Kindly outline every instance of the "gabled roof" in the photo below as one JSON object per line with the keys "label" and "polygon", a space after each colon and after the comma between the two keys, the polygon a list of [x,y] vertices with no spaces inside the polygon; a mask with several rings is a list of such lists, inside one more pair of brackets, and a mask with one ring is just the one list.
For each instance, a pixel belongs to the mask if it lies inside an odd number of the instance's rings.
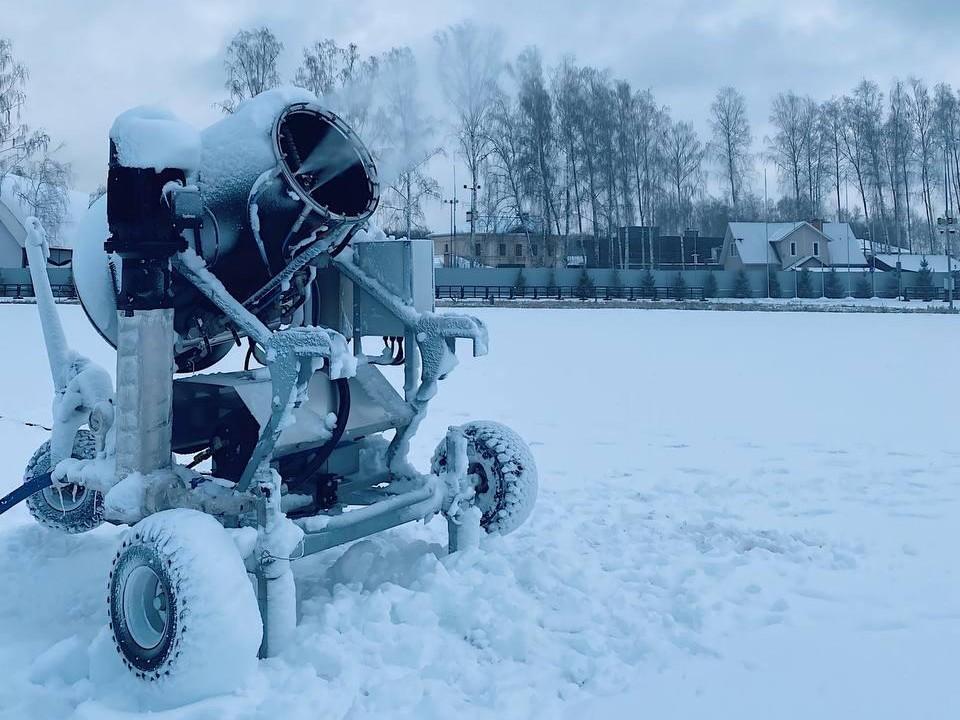
{"label": "gabled roof", "polygon": [[[877,260],[892,268],[896,268],[896,262],[900,259],[902,271],[918,272],[923,260],[926,259],[931,272],[948,272],[948,255],[927,255],[903,253],[899,255],[895,253],[876,255]],[[951,262],[954,271],[960,270],[960,260],[953,258]]]}
{"label": "gabled roof", "polygon": [[789,265],[782,268],[785,270],[790,270],[802,268],[807,262],[813,261],[818,263],[822,266],[826,265],[821,258],[813,255],[807,255],[796,260]]}
{"label": "gabled roof", "polygon": [[848,223],[824,223],[822,232],[806,221],[769,223],[757,222],[732,222],[728,224],[728,232],[737,242],[738,255],[745,264],[767,264],[778,258],[771,245],[778,243],[800,228],[805,226],[823,236],[828,242],[828,250],[832,263],[836,265],[856,265],[866,266],[867,263],[859,243]]}
{"label": "gabled roof", "polygon": [[739,222],[730,222],[728,226],[728,231],[737,242],[737,252],[744,264],[767,264],[776,256],[770,253],[769,243],[775,243],[798,228],[802,223],[797,222],[783,223]]}
{"label": "gabled roof", "polygon": [[[22,248],[24,245],[26,234],[24,227],[24,221],[34,213],[18,194],[18,185],[28,182],[23,178],[13,174],[7,174],[0,181],[0,221],[8,230]],[[51,238],[50,247],[58,249],[71,249],[73,236],[80,220],[88,209],[89,196],[85,193],[68,189],[66,214],[55,238]]]}
{"label": "gabled roof", "polygon": [[823,233],[831,240],[828,247],[832,265],[867,266],[867,261],[862,248],[863,244],[862,240],[857,238],[849,224],[832,222],[823,224]]}

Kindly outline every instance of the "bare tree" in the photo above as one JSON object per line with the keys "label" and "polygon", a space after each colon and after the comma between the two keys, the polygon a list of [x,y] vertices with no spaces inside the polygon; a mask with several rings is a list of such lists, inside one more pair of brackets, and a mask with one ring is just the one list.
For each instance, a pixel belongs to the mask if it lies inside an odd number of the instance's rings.
{"label": "bare tree", "polygon": [[750,149],[752,138],[749,122],[747,117],[745,97],[734,88],[727,86],[719,90],[711,106],[710,122],[713,133],[713,140],[710,146],[711,154],[715,157],[722,169],[729,187],[732,206],[736,209],[750,161]]}
{"label": "bare tree", "polygon": [[666,152],[667,170],[675,195],[678,225],[677,230],[681,236],[681,258],[683,258],[683,219],[690,216],[689,209],[685,210],[700,179],[701,167],[705,151],[691,124],[679,121],[671,125],[666,137]]}
{"label": "bare tree", "polygon": [[39,151],[45,151],[49,143],[49,137],[42,131],[31,132],[27,125],[23,122],[21,112],[26,100],[25,88],[28,77],[28,70],[14,58],[12,42],[0,37],[0,183],[7,172],[22,171],[22,165],[30,156]]}
{"label": "bare tree", "polygon": [[901,231],[906,220],[907,247],[912,247],[908,158],[911,153],[913,140],[912,127],[909,116],[908,100],[904,83],[897,78],[893,84],[889,98],[888,114],[882,133],[884,144],[885,164],[893,198],[895,230],[898,248],[902,246]]}
{"label": "bare tree", "polygon": [[241,30],[234,36],[226,50],[225,66],[227,78],[225,84],[230,96],[219,105],[225,112],[232,113],[240,102],[279,85],[279,76],[277,68],[277,61],[284,46],[267,27],[262,27],[251,30]]}
{"label": "bare tree", "polygon": [[791,92],[781,93],[774,97],[770,120],[776,131],[774,137],[768,140],[768,148],[772,159],[778,167],[784,177],[788,178],[793,187],[795,204],[799,207],[801,194],[801,179],[803,167],[804,146],[808,139],[807,129],[806,109],[804,99]]}
{"label": "bare tree", "polygon": [[503,68],[502,57],[502,39],[498,31],[483,29],[469,22],[452,26],[435,35],[438,51],[438,68],[442,89],[456,116],[456,131],[461,154],[467,166],[471,181],[471,245],[476,227],[476,197],[481,165],[489,150],[487,123],[497,95],[498,83]]}
{"label": "bare tree", "polygon": [[828,175],[832,180],[836,195],[836,214],[837,222],[841,222],[842,218],[841,205],[841,185],[845,180],[844,129],[844,118],[841,100],[834,98],[821,105],[820,112],[822,120],[822,135],[830,165]]}
{"label": "bare tree", "polygon": [[544,81],[541,58],[537,50],[528,47],[517,59],[515,66],[518,100],[518,105],[523,117],[522,136],[528,157],[526,164],[529,170],[530,196],[538,196],[542,220],[541,231],[545,244],[554,224],[559,235],[559,221],[554,222],[555,215],[552,202],[555,153],[555,127],[552,100]]}
{"label": "bare tree", "polygon": [[957,158],[959,150],[957,141],[960,130],[960,104],[950,85],[945,83],[937,83],[934,92],[934,121],[935,133],[941,153],[942,165],[938,171],[944,175],[945,189],[945,213],[949,215],[953,206],[960,197],[960,169]]}
{"label": "bare tree", "polygon": [[16,194],[34,216],[40,220],[51,239],[56,240],[61,226],[68,212],[68,191],[71,172],[69,164],[57,160],[45,152],[41,157],[26,162],[21,171],[23,177],[17,179],[15,187]]}
{"label": "bare tree", "polygon": [[[665,148],[667,131],[670,126],[669,113],[665,107],[658,106],[651,91],[645,90],[637,93],[635,100],[636,117],[635,132],[635,179],[639,213],[641,225],[652,226],[657,223],[657,203],[661,196],[666,162]],[[653,235],[647,233],[648,245],[646,256],[652,264],[653,257]]]}
{"label": "bare tree", "polygon": [[504,93],[499,93],[489,118],[487,142],[490,148],[492,184],[501,188],[491,208],[498,216],[503,216],[517,223],[529,241],[529,226],[525,219],[524,203],[525,199],[525,177],[528,172],[527,163],[529,159],[523,140],[523,115],[516,102]]}
{"label": "bare tree", "polygon": [[865,221],[869,234],[869,241],[872,254],[874,249],[874,233],[870,231],[870,205],[868,199],[869,180],[867,139],[869,135],[869,119],[865,117],[865,112],[862,105],[849,96],[845,96],[842,101],[842,106],[844,130],[843,137],[845,158],[856,182],[861,198]]}
{"label": "bare tree", "polygon": [[333,39],[324,39],[303,50],[302,60],[295,74],[293,83],[310,91],[323,99],[326,106],[338,114],[372,147],[378,141],[377,132],[382,130],[383,118],[379,116],[377,98],[381,59],[373,56],[361,59],[358,46],[352,43],[342,48]]}
{"label": "bare tree", "polygon": [[586,106],[584,91],[583,74],[570,57],[565,57],[553,75],[552,82],[553,100],[557,121],[557,130],[564,160],[563,185],[563,196],[565,227],[564,234],[569,235],[572,215],[576,215],[578,233],[582,235],[584,231],[579,171],[582,162],[581,158],[582,136],[580,130]]}
{"label": "bare tree", "polygon": [[385,54],[381,63],[381,87],[384,99],[385,137],[382,174],[390,189],[384,208],[394,212],[393,224],[398,219],[402,221],[406,237],[411,237],[414,229],[421,230],[424,217],[422,206],[423,198],[439,196],[439,186],[435,179],[426,173],[426,165],[441,149],[430,144],[434,133],[433,121],[423,113],[423,106],[420,100],[418,68],[412,51],[407,47],[392,49]]}
{"label": "bare tree", "polygon": [[[636,165],[635,127],[637,122],[636,99],[628,82],[624,81],[617,81],[614,88],[616,117],[615,122],[616,174],[617,191],[619,196],[619,204],[622,209],[622,223],[630,227],[635,224],[631,175]],[[626,268],[630,258],[625,255],[623,267]],[[629,247],[624,247],[621,252],[629,253]]]}
{"label": "bare tree", "polygon": [[934,241],[934,204],[932,190],[934,173],[933,166],[935,151],[934,128],[934,109],[927,86],[922,80],[912,77],[910,81],[911,91],[909,106],[916,141],[913,148],[913,154],[920,172],[921,194],[924,205],[925,217],[927,224],[927,236],[928,246],[932,252]]}
{"label": "bare tree", "polygon": [[341,48],[334,39],[326,38],[303,50],[302,61],[296,72],[293,83],[310,91],[318,97],[323,97],[347,85],[354,75],[355,69],[360,61],[357,45],[353,43]]}

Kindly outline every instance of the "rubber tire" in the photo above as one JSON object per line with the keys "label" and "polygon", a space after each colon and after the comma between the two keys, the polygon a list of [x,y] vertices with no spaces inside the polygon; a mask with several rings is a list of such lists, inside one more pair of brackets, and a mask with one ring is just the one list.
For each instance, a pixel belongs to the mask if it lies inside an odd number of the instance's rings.
{"label": "rubber tire", "polygon": [[[538,474],[535,462],[529,447],[518,434],[504,425],[490,421],[474,421],[460,427],[467,440],[467,460],[472,473],[479,465],[485,472],[488,487],[485,504],[480,524],[487,534],[508,534],[523,524],[533,511],[538,491]],[[446,441],[442,441],[436,449],[431,464],[432,472],[439,474],[447,467]]]}
{"label": "rubber tire", "polygon": [[[254,591],[239,553],[231,538],[213,517],[194,510],[177,509],[160,512],[144,519],[128,531],[113,561],[108,584],[109,627],[120,658],[135,677],[153,686],[166,697],[185,702],[234,690],[255,665],[262,636],[262,625]],[[133,640],[123,608],[125,583],[135,569],[146,564],[159,578],[166,601],[166,621],[159,643],[147,651]]]}
{"label": "rubber tire", "polygon": [[[25,502],[32,517],[40,524],[46,527],[70,534],[77,534],[89,531],[102,524],[104,517],[103,497],[99,492],[84,490],[84,498],[77,507],[65,511],[52,505],[43,491],[39,491],[30,496]],[[24,481],[50,470],[50,441],[45,441],[35,452],[27,464],[24,476]],[[96,442],[93,433],[85,429],[80,429],[75,436],[72,457],[78,459],[93,459],[96,453]]]}

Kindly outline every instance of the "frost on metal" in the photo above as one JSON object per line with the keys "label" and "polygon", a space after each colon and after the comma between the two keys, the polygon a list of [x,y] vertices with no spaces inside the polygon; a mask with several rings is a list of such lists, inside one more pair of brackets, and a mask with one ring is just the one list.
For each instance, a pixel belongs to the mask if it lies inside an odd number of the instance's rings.
{"label": "frost on metal", "polygon": [[[77,430],[88,421],[92,410],[113,403],[113,384],[108,371],[69,348],[56,307],[46,268],[46,260],[49,254],[46,232],[36,217],[27,218],[26,251],[54,386],[53,412],[54,428],[51,440],[51,467],[70,456]],[[101,410],[102,414],[109,415],[110,410]]]}

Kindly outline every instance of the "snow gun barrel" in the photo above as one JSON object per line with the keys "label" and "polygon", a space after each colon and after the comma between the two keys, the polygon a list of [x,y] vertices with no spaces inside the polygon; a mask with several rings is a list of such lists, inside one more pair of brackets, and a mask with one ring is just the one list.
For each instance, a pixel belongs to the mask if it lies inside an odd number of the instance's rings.
{"label": "snow gun barrel", "polygon": [[[313,264],[344,249],[352,235],[375,211],[381,195],[374,161],[361,140],[341,118],[321,107],[307,91],[278,90],[265,93],[243,103],[235,112],[192,136],[182,130],[183,125],[150,143],[152,155],[180,162],[167,164],[186,170],[182,178],[165,178],[160,192],[178,240],[195,252],[234,298],[241,302],[269,328],[294,322],[315,289]],[[103,247],[109,233],[105,219],[115,190],[109,183],[107,197],[94,204],[80,227],[74,257],[74,271],[78,294],[91,321],[112,346],[117,344],[117,298],[125,297],[120,283],[124,259],[114,246]],[[169,304],[174,308],[175,360],[179,371],[199,371],[216,363],[240,337],[235,326],[185,279],[175,273],[169,285]],[[156,124],[156,110],[138,109],[130,112]],[[111,142],[124,141],[123,134],[112,131]],[[130,141],[125,148],[128,156],[138,147]]]}

